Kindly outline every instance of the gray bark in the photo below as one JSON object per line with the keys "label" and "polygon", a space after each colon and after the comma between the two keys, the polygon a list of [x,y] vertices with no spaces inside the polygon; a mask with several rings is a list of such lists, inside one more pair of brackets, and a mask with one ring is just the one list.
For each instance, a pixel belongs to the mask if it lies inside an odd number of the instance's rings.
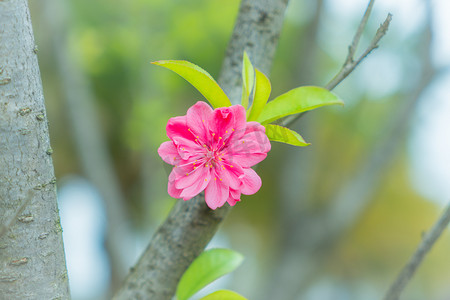
{"label": "gray bark", "polygon": [[[203,194],[188,201],[178,201],[163,224],[158,229],[148,247],[128,276],[120,290],[116,294],[114,299],[171,299],[175,292],[178,281],[191,262],[200,254],[213,236],[221,223],[230,210],[230,206],[225,206],[215,211],[210,210],[205,203]],[[255,67],[268,75],[282,26],[287,0],[268,0],[260,1],[242,0],[233,33],[230,41],[220,77],[219,83],[234,104],[238,103],[241,95],[241,65],[243,50],[246,49]]]}
{"label": "gray bark", "polygon": [[0,299],[69,299],[69,292],[63,245],[56,198],[55,180],[51,152],[41,81],[28,6],[26,0],[5,0],[0,2],[0,158],[0,224],[5,225],[0,241]]}

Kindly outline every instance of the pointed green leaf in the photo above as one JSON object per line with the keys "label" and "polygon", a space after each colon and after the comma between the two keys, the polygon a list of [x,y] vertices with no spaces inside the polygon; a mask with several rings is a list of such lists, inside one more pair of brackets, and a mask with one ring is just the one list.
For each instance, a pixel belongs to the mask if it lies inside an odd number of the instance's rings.
{"label": "pointed green leaf", "polygon": [[174,71],[194,86],[211,104],[215,108],[222,107],[231,106],[231,103],[229,99],[221,88],[211,75],[203,69],[196,65],[187,61],[179,60],[162,60],[158,61],[152,62],[152,64],[158,65]]}
{"label": "pointed green leaf", "polygon": [[266,104],[271,92],[271,87],[270,80],[261,72],[257,69],[255,69],[256,75],[255,89],[255,93],[252,105],[248,112],[248,116],[247,121],[253,121],[257,119],[261,113],[263,109]]}
{"label": "pointed green leaf", "polygon": [[247,109],[249,101],[249,96],[253,89],[255,81],[255,72],[250,60],[246,52],[244,51],[243,59],[242,72],[243,85],[241,103],[244,108]]}
{"label": "pointed green leaf", "polygon": [[336,104],[343,105],[343,101],[338,98],[335,94],[323,88],[315,86],[303,86],[291,90],[279,96],[267,104],[258,118],[257,121],[261,123],[268,123],[286,116],[311,110],[319,107]]}
{"label": "pointed green leaf", "polygon": [[211,249],[205,251],[197,257],[185,272],[181,278],[177,288],[176,296],[178,300],[186,300],[198,291],[213,281],[226,274],[231,272],[241,264],[243,260],[243,256],[235,251],[228,249],[221,249]]}
{"label": "pointed green leaf", "polygon": [[200,299],[201,300],[247,300],[246,298],[239,294],[235,292],[227,290],[219,290]]}
{"label": "pointed green leaf", "polygon": [[273,141],[280,142],[296,146],[306,146],[310,145],[309,143],[305,142],[305,140],[296,132],[285,127],[283,127],[278,125],[270,124],[266,124],[268,125],[264,125],[266,129],[266,134],[269,139],[269,140]]}

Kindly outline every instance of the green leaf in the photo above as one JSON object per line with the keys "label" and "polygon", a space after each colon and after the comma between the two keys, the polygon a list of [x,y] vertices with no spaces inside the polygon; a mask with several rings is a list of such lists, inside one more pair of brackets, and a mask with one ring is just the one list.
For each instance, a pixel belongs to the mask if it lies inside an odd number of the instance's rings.
{"label": "green leaf", "polygon": [[222,249],[218,248],[216,249],[212,249],[205,251],[196,258],[185,272],[181,278],[177,288],[176,296],[178,300],[186,300],[198,291],[213,281],[226,274],[231,272],[241,264],[243,259],[242,255],[230,249]]}
{"label": "green leaf", "polygon": [[247,120],[252,121],[257,120],[263,109],[266,104],[271,92],[271,87],[270,80],[261,72],[257,69],[255,69],[256,73],[255,94],[252,105],[248,112],[248,116]]}
{"label": "green leaf", "polygon": [[307,111],[324,106],[338,104],[343,105],[343,101],[339,99],[336,95],[323,88],[315,86],[303,86],[291,90],[269,102],[264,108],[257,120],[260,123],[268,123],[286,116]]}
{"label": "green leaf", "polygon": [[309,143],[305,142],[305,140],[296,132],[285,127],[283,127],[278,125],[270,124],[266,124],[268,125],[264,125],[266,129],[266,134],[269,139],[269,140],[273,141],[280,142],[296,146],[306,146],[310,145]]}
{"label": "green leaf", "polygon": [[243,85],[241,103],[244,108],[247,109],[249,101],[249,96],[253,89],[255,81],[255,71],[248,56],[246,52],[244,51],[243,59],[242,72]]}
{"label": "green leaf", "polygon": [[203,69],[196,65],[187,61],[179,60],[162,60],[158,61],[152,62],[152,64],[158,65],[174,71],[194,86],[211,104],[215,108],[222,107],[231,106],[231,102],[227,96],[218,84],[210,74]]}
{"label": "green leaf", "polygon": [[235,292],[227,290],[219,290],[200,299],[201,300],[247,300],[246,298],[239,294]]}

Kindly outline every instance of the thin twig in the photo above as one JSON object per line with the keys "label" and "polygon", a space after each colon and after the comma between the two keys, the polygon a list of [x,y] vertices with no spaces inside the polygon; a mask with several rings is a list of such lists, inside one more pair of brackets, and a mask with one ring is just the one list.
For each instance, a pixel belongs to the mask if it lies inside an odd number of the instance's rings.
{"label": "thin twig", "polygon": [[368,20],[372,10],[375,0],[370,0],[363,17],[360,23],[356,33],[350,46],[349,45],[349,50],[348,55],[346,59],[345,64],[352,63],[354,58],[355,53],[359,43],[360,39]]}
{"label": "thin twig", "polygon": [[8,221],[4,224],[0,224],[0,237],[2,237],[13,224],[15,221],[23,211],[25,208],[30,202],[33,197],[34,192],[31,190],[30,190],[27,195],[27,196],[20,207],[18,209],[15,214],[11,217],[9,221]]}
{"label": "thin twig", "polygon": [[386,33],[388,29],[391,19],[392,21],[392,16],[389,12],[384,22],[381,24],[376,33],[370,44],[359,58],[356,61],[352,56],[351,60],[347,59],[346,62],[338,73],[325,87],[326,89],[331,90],[333,89],[347,77],[365,57],[378,47],[378,44],[381,39]]}
{"label": "thin twig", "polygon": [[[380,26],[377,31],[374,37],[369,45],[361,55],[355,60],[354,56],[361,37],[363,31],[366,25],[372,9],[375,0],[371,0],[368,5],[368,6],[360,23],[350,46],[348,54],[344,64],[338,73],[334,77],[325,87],[327,89],[331,91],[349,75],[374,49],[378,48],[378,44],[381,39],[386,33],[389,27],[389,25],[392,19],[392,14],[388,14],[385,20]],[[290,126],[304,114],[297,114],[299,115],[290,116],[285,119],[283,123],[288,127]]]}
{"label": "thin twig", "polygon": [[445,211],[430,231],[426,233],[422,241],[409,261],[399,274],[395,281],[391,286],[384,298],[384,300],[394,300],[398,299],[401,293],[409,281],[412,277],[422,261],[425,256],[433,246],[442,233],[450,222],[450,202]]}

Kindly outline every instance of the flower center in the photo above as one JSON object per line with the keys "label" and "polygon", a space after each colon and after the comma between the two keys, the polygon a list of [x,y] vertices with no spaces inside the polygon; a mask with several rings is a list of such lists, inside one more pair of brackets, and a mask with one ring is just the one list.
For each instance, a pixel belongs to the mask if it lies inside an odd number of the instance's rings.
{"label": "flower center", "polygon": [[206,155],[205,153],[206,162],[206,166],[208,166],[208,164],[211,168],[216,166],[217,161],[220,160],[219,156],[218,151],[214,150],[206,149]]}

